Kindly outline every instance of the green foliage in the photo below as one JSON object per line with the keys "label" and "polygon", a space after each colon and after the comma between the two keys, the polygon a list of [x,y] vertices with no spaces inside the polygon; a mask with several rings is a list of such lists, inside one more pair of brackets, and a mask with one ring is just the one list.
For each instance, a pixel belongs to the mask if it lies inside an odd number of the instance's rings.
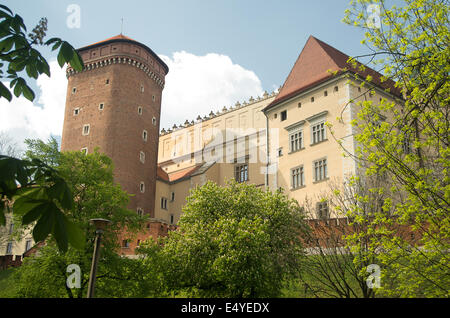
{"label": "green foliage", "polygon": [[[50,69],[48,63],[38,50],[33,47],[37,44],[48,46],[52,45],[52,51],[59,49],[58,56],[58,62],[61,67],[68,63],[77,71],[81,71],[83,67],[82,60],[78,53],[69,43],[58,38],[52,38],[45,42],[43,42],[47,29],[47,19],[42,18],[38,24],[28,36],[26,34],[26,27],[23,20],[19,15],[15,14],[6,6],[0,4],[0,79],[6,78],[10,80],[10,88],[7,88],[0,80],[0,98],[5,98],[10,102],[12,99],[12,92],[17,97],[22,95],[29,100],[33,101],[35,97],[33,90],[29,87],[25,79],[19,75],[24,70],[26,75],[32,79],[36,79],[42,74],[50,75]],[[2,69],[6,66],[6,70]]]}
{"label": "green foliage", "polygon": [[[352,123],[361,132],[356,138],[359,146],[357,155],[368,174],[382,176],[393,183],[390,188],[376,187],[371,190],[389,192],[389,200],[385,201],[382,209],[374,212],[370,217],[361,217],[362,221],[370,224],[366,234],[374,251],[382,251],[379,255],[383,277],[387,283],[378,291],[379,295],[410,297],[448,297],[450,293],[450,268],[449,264],[450,236],[450,152],[448,148],[450,136],[449,107],[450,41],[449,2],[444,0],[406,0],[404,6],[387,8],[384,1],[352,0],[352,8],[348,10],[344,22],[366,29],[364,43],[374,51],[373,56],[383,56],[376,64],[384,70],[385,78],[396,80],[396,85],[403,95],[403,101],[396,103],[383,100],[378,104],[369,101],[358,103],[360,107],[358,118]],[[380,5],[381,28],[374,28],[367,25],[368,18],[367,7],[372,4]]]}
{"label": "green foliage", "polygon": [[[25,259],[24,264],[17,270],[16,279],[17,290],[16,297],[82,297],[86,295],[93,250],[95,229],[88,221],[93,218],[104,218],[110,220],[110,224],[102,236],[101,260],[98,265],[96,296],[113,297],[142,296],[147,288],[152,291],[151,280],[141,282],[142,277],[149,274],[138,270],[142,267],[139,260],[129,260],[118,255],[119,247],[119,237],[122,230],[126,228],[132,233],[137,233],[143,228],[145,218],[126,208],[129,200],[128,194],[121,189],[113,180],[113,167],[111,159],[105,155],[96,152],[87,155],[78,151],[72,152],[56,153],[57,145],[51,141],[47,144],[34,140],[28,142],[30,149],[26,152],[29,158],[47,158],[53,162],[59,162],[55,169],[67,183],[70,192],[75,199],[70,209],[64,211],[65,215],[72,220],[76,226],[65,229],[70,233],[75,229],[82,229],[82,240],[83,246],[77,249],[70,247],[63,253],[55,244],[60,240],[46,239],[47,245],[39,250],[39,254]],[[71,274],[66,271],[69,264],[76,264],[81,267],[81,289],[70,289],[66,287],[66,279]],[[52,158],[52,154],[57,154],[58,158]]]}
{"label": "green foliage", "polygon": [[[272,297],[280,295],[283,281],[296,276],[303,252],[299,236],[305,229],[304,214],[296,202],[290,200],[280,192],[275,193],[265,192],[253,185],[231,183],[226,187],[221,187],[209,181],[205,186],[195,188],[189,197],[183,211],[178,230],[170,233],[168,238],[164,239],[160,248],[151,244],[143,252],[149,265],[157,264],[162,277],[162,284],[169,292],[190,297]],[[153,253],[151,257],[147,251],[149,247]]]}
{"label": "green foliage", "polygon": [[64,210],[68,210],[72,208],[73,204],[73,199],[70,189],[64,179],[59,175],[57,171],[37,159],[29,160],[21,160],[14,158],[4,156],[0,156],[0,225],[5,225],[5,212],[11,205],[10,201],[4,199],[10,199],[13,203],[12,210],[16,214],[22,216],[22,224],[25,225],[37,222],[33,232],[33,237],[37,242],[44,240],[50,233],[57,239],[59,248],[63,251],[66,250],[69,243],[77,247],[82,247],[83,243],[83,234],[72,223],[65,215]]}
{"label": "green foliage", "polygon": [[[44,240],[50,233],[55,238],[61,251],[67,250],[69,244],[78,247],[83,247],[83,236],[79,229],[66,217],[62,210],[70,210],[74,201],[66,183],[52,167],[53,163],[47,164],[38,159],[22,160],[5,156],[0,156],[0,226],[5,224],[5,210],[14,202],[13,212],[21,215],[25,224],[37,223],[33,231],[33,236],[36,241]],[[52,45],[52,50],[60,49],[58,55],[58,61],[61,67],[66,63],[70,63],[75,70],[81,71],[83,67],[82,59],[77,52],[69,43],[58,38],[52,38],[44,43],[47,27],[47,19],[43,18],[27,37],[26,33],[26,27],[22,18],[4,5],[0,5],[0,98],[6,98],[8,102],[12,100],[12,93],[17,97],[22,95],[30,101],[34,100],[35,94],[20,73],[24,71],[29,78],[36,79],[43,74],[50,76],[50,69],[46,60],[34,46],[38,44]],[[3,77],[11,80],[9,89],[2,82]]]}

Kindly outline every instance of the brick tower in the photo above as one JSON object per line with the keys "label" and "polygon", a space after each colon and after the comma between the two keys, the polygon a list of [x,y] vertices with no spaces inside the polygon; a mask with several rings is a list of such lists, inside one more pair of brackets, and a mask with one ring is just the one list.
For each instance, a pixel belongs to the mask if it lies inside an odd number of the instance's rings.
{"label": "brick tower", "polygon": [[96,147],[112,159],[115,167],[115,181],[121,184],[123,189],[134,196],[130,199],[129,209],[154,217],[155,195],[161,99],[168,67],[149,47],[123,35],[118,36],[78,49],[84,63],[83,72],[75,72],[71,67],[67,69],[68,84],[61,149],[62,151],[79,150],[91,153]]}

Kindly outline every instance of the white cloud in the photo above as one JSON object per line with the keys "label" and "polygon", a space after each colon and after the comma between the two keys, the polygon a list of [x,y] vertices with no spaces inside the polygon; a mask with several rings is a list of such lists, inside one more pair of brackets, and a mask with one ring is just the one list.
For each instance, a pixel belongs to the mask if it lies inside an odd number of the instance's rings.
{"label": "white cloud", "polygon": [[204,116],[209,114],[211,110],[215,111],[220,110],[225,106],[228,108],[237,102],[247,100],[251,97],[261,96],[263,92],[261,82],[254,72],[245,69],[241,66],[233,63],[228,56],[212,53],[202,56],[197,56],[183,51],[174,53],[172,57],[160,56],[169,68],[169,73],[166,77],[166,84],[163,92],[161,118],[161,128],[170,128],[175,124],[181,124],[188,120],[195,120],[198,115]]}
{"label": "white cloud", "polygon": [[[0,99],[0,131],[5,133],[18,143],[19,148],[25,148],[23,144],[24,139],[29,138],[46,140],[52,135],[57,136],[61,136],[62,132],[67,84],[65,70],[60,68],[56,61],[51,61],[50,64],[51,77],[50,78],[45,75],[39,77],[36,83],[40,91],[35,91],[36,96],[40,96],[35,100],[34,104],[23,97],[15,98],[9,103],[5,98]],[[9,87],[9,83],[3,83]]]}
{"label": "white cloud", "polygon": [[[238,101],[243,102],[251,97],[262,96],[263,91],[260,80],[253,72],[233,63],[228,56],[213,53],[202,56],[197,56],[183,51],[174,53],[172,57],[160,56],[170,68],[163,93],[161,121],[161,128],[170,128],[175,124],[179,125],[187,119],[194,120],[199,115],[203,116],[209,114],[211,110],[215,111],[220,110],[226,105],[227,109]],[[37,80],[38,88],[35,92],[38,97],[33,104],[23,97],[15,98],[10,103],[5,98],[0,99],[0,132],[4,132],[16,142],[20,148],[25,149],[23,142],[26,138],[41,139],[45,141],[51,136],[61,137],[62,132],[67,85],[65,70],[60,68],[56,61],[50,61],[51,77],[44,75]]]}

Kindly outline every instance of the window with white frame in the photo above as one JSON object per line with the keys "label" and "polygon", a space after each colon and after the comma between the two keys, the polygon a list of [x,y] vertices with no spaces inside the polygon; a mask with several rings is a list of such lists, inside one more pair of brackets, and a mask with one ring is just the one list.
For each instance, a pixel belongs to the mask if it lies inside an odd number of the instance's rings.
{"label": "window with white frame", "polygon": [[235,180],[240,183],[243,182],[247,181],[249,180],[248,173],[248,164],[241,164],[236,166],[235,167]]}
{"label": "window with white frame", "polygon": [[142,151],[140,151],[140,159],[141,163],[145,163],[145,153]]}
{"label": "window with white frame", "polygon": [[88,149],[89,148],[85,147],[81,149],[81,152],[85,154],[86,156],[88,153]]}
{"label": "window with white frame", "polygon": [[326,136],[325,121],[321,121],[321,122],[313,124],[311,127],[312,144],[315,144],[320,142],[326,140]]}
{"label": "window with white frame", "polygon": [[103,110],[104,108],[104,103],[100,103],[99,106],[99,110]]}
{"label": "window with white frame", "polygon": [[168,202],[167,198],[163,197],[161,197],[161,209],[167,210],[167,200]]}
{"label": "window with white frame", "polygon": [[142,115],[143,111],[143,108],[140,106],[138,106],[138,114],[141,115]]}
{"label": "window with white frame", "polygon": [[152,119],[152,123],[155,127],[157,123],[157,121],[156,117],[153,117]]}
{"label": "window with white frame", "polygon": [[304,186],[304,171],[303,166],[301,166],[291,169],[291,185],[292,189],[296,189],[301,187]]}
{"label": "window with white frame", "polygon": [[142,135],[143,140],[146,141],[147,141],[148,134],[146,130],[143,130]]}
{"label": "window with white frame", "polygon": [[299,150],[303,148],[303,132],[301,129],[297,129],[297,130],[290,132],[289,135],[290,152],[294,152]]}
{"label": "window with white frame", "polygon": [[32,241],[33,240],[29,239],[27,241],[26,239],[25,250],[26,251],[27,251],[31,249],[32,245]]}
{"label": "window with white frame", "polygon": [[80,110],[79,108],[75,108],[73,113],[75,117],[76,116],[79,114]]}
{"label": "window with white frame", "polygon": [[8,242],[7,245],[6,250],[6,254],[8,255],[12,254],[12,250],[13,244],[12,242]]}
{"label": "window with white frame", "polygon": [[142,193],[146,192],[145,191],[145,183],[143,182],[141,182],[139,186],[141,194]]}
{"label": "window with white frame", "polygon": [[90,131],[90,125],[88,124],[84,125],[83,128],[82,135],[89,135]]}
{"label": "window with white frame", "polygon": [[323,180],[327,178],[327,159],[325,158],[313,162],[313,169],[314,181],[319,181]]}
{"label": "window with white frame", "polygon": [[138,207],[137,209],[137,213],[139,216],[143,216],[144,212],[144,210],[142,208]]}
{"label": "window with white frame", "polygon": [[317,218],[320,219],[325,219],[329,217],[328,201],[322,201],[317,203],[316,208]]}

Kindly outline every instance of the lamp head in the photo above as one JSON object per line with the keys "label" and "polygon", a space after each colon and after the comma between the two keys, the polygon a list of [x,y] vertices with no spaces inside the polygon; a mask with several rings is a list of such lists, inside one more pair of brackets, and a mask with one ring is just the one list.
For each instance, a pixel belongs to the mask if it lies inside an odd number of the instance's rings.
{"label": "lamp head", "polygon": [[91,219],[90,221],[95,227],[97,231],[104,231],[109,223],[112,223],[109,220],[100,218],[95,218],[97,219]]}

